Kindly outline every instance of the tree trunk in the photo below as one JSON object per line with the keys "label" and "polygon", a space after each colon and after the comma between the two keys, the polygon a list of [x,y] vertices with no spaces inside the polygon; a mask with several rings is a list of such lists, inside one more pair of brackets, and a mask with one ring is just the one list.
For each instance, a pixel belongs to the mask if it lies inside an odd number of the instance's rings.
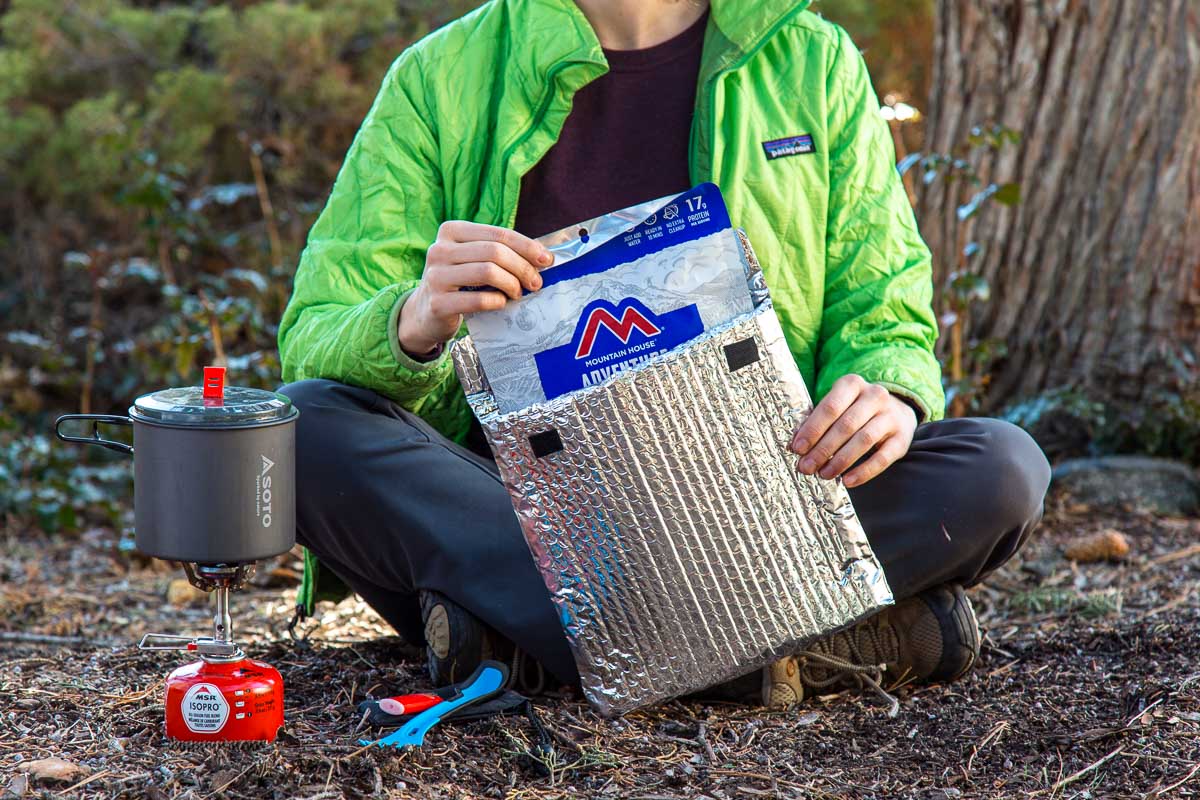
{"label": "tree trunk", "polygon": [[[967,337],[1004,340],[1008,353],[993,364],[983,407],[991,411],[1059,386],[1078,389],[1091,398],[1127,404],[1196,388],[1200,347],[1200,5],[1194,0],[939,0],[926,150],[961,153],[972,127],[1000,124],[1021,133],[1021,141],[995,150],[978,146],[968,156],[985,182],[1019,182],[1022,201],[1011,207],[989,202],[980,214],[961,222],[954,211],[977,187],[937,180],[923,190],[918,211],[924,233],[935,254],[935,277],[940,286],[962,264],[988,281],[992,297],[973,311]],[[980,250],[967,261],[959,253],[965,242],[979,243]]]}

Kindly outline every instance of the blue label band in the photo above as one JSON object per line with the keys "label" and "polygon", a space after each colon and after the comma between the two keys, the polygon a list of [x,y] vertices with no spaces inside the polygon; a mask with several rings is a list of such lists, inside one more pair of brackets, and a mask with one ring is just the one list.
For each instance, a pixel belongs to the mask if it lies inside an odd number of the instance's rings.
{"label": "blue label band", "polygon": [[762,146],[767,158],[771,160],[792,155],[809,154],[815,152],[814,141],[811,135],[806,134],[762,142]]}
{"label": "blue label band", "polygon": [[719,189],[713,183],[703,183],[681,194],[625,233],[559,267],[552,267],[542,271],[543,288],[561,282],[604,271],[660,251],[668,247],[710,235],[731,226],[729,215]]}
{"label": "blue label band", "polygon": [[534,359],[545,396],[550,399],[578,389],[597,384],[644,361],[659,352],[669,350],[701,334],[704,328],[697,306],[693,304],[657,315],[636,298],[626,297],[616,305],[604,299],[597,299],[584,308],[571,339],[568,343],[535,354]]}

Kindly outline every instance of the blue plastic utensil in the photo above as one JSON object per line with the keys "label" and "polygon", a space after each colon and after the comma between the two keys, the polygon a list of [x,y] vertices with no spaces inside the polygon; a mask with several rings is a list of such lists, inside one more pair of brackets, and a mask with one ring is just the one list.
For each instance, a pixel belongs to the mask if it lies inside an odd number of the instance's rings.
{"label": "blue plastic utensil", "polygon": [[462,684],[457,695],[425,710],[406,722],[398,731],[378,740],[360,740],[360,744],[400,748],[406,746],[421,746],[426,733],[446,716],[458,709],[489,698],[501,690],[507,677],[504,670],[493,663],[484,663],[470,679]]}

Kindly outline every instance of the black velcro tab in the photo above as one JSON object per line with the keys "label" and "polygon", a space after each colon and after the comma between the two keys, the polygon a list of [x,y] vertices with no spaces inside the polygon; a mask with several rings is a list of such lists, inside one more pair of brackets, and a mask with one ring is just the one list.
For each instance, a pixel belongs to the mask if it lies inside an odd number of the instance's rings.
{"label": "black velcro tab", "polygon": [[564,445],[558,432],[555,428],[545,431],[530,435],[528,438],[535,457],[539,459],[564,449]]}
{"label": "black velcro tab", "polygon": [[759,361],[759,354],[755,338],[748,338],[726,345],[724,349],[730,372],[732,372]]}

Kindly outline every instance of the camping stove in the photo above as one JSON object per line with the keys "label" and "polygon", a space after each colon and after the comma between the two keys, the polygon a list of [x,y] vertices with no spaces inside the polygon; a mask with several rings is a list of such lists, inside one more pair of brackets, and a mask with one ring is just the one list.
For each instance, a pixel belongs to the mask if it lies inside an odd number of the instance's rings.
{"label": "camping stove", "polygon": [[190,584],[215,595],[214,636],[196,638],[163,634],[146,634],[138,647],[145,650],[179,650],[199,654],[198,660],[175,669],[167,678],[165,706],[167,736],[172,739],[186,741],[272,741],[284,722],[283,683],[280,673],[268,664],[246,657],[232,637],[229,597],[231,591],[240,587],[254,572],[255,564],[195,564],[183,562]]}
{"label": "camping stove", "polygon": [[[192,584],[215,595],[214,636],[199,638],[152,634],[143,637],[142,650],[183,650],[198,654],[201,660],[177,669],[168,677],[166,700],[167,736],[188,741],[273,741],[283,722],[283,688],[279,672],[264,663],[246,658],[232,638],[228,594],[245,583],[257,562],[288,552],[295,544],[295,427],[299,412],[285,395],[254,388],[224,386],[225,367],[204,367],[202,385],[164,389],[138,397],[125,415],[73,414],[57,418],[55,432],[62,441],[98,446],[133,456],[136,549],[145,555],[182,563]],[[100,425],[132,426],[134,445],[102,437]],[[91,435],[69,434],[66,429],[80,422],[91,423]]]}

